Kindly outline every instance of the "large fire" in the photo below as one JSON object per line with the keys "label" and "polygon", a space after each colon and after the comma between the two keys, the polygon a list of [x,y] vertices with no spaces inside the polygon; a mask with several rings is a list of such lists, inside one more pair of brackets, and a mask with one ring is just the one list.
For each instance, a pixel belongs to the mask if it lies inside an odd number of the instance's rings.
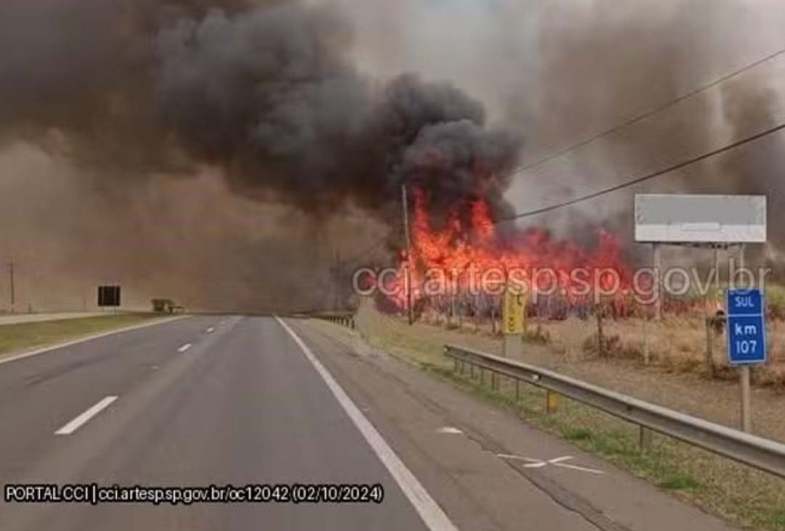
{"label": "large fire", "polygon": [[530,229],[501,234],[492,221],[487,204],[480,200],[474,201],[464,212],[452,211],[441,228],[435,228],[429,220],[425,199],[421,193],[415,193],[411,229],[412,247],[410,261],[404,251],[400,253],[395,281],[397,289],[388,290],[390,299],[401,309],[408,304],[407,278],[411,278],[412,302],[429,301],[441,295],[455,296],[497,294],[508,284],[515,283],[534,295],[535,291],[573,304],[595,300],[598,293],[606,300],[617,301],[628,295],[632,274],[631,269],[623,260],[619,238],[604,230],[599,231],[596,244],[590,250],[569,241],[558,241],[545,230]]}

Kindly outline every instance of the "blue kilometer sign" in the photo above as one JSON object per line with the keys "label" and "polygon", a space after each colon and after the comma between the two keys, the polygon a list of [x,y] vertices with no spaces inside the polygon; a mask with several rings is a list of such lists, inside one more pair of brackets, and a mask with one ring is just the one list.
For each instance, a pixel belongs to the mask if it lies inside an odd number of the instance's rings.
{"label": "blue kilometer sign", "polygon": [[729,362],[734,365],[757,364],[766,363],[766,338],[764,309],[765,307],[763,294],[760,289],[738,289],[736,290],[728,290],[726,302],[728,325],[728,348]]}

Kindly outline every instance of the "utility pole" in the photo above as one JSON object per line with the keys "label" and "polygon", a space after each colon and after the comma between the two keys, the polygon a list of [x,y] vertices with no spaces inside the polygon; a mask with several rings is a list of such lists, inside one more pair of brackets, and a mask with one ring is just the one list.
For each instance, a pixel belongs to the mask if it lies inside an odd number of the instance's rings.
{"label": "utility pole", "polygon": [[12,260],[8,262],[8,269],[10,284],[10,311],[12,314],[15,313],[15,265]]}
{"label": "utility pole", "polygon": [[406,184],[402,184],[402,191],[403,221],[404,225],[406,244],[406,259],[407,257],[405,286],[407,299],[408,319],[409,325],[413,325],[414,319],[412,297],[412,292],[411,271],[413,266],[411,256],[411,242],[409,226],[408,197]]}

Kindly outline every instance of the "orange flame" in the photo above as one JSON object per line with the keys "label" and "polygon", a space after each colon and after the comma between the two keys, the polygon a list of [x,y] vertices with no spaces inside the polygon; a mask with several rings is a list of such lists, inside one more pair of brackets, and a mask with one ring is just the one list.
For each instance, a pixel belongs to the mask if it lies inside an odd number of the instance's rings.
{"label": "orange flame", "polygon": [[[481,200],[474,201],[462,212],[456,209],[450,213],[440,229],[433,228],[429,220],[425,198],[421,192],[415,190],[412,220],[412,245],[410,262],[403,251],[399,257],[397,281],[400,287],[390,297],[401,309],[407,304],[406,267],[412,263],[411,273],[412,298],[416,300],[430,294],[423,287],[438,276],[460,293],[472,287],[481,292],[485,291],[484,277],[493,278],[496,285],[502,284],[516,276],[515,281],[529,282],[529,288],[543,290],[542,282],[546,278],[534,278],[546,271],[548,288],[557,288],[557,293],[571,301],[584,300],[598,289],[611,298],[618,298],[627,293],[631,282],[631,270],[622,259],[620,240],[608,231],[601,230],[598,235],[598,244],[590,251],[572,242],[555,240],[546,230],[530,229],[501,235],[493,224],[487,203]],[[611,288],[617,288],[614,296],[609,293]]]}

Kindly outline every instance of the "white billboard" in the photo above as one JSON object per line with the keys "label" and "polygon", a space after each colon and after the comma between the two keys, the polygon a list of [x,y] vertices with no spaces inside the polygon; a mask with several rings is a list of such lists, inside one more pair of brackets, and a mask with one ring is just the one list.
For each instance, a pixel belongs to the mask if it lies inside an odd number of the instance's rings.
{"label": "white billboard", "polygon": [[765,243],[767,239],[767,201],[765,196],[690,195],[648,194],[637,194],[635,198],[635,238],[636,242],[689,243]]}

